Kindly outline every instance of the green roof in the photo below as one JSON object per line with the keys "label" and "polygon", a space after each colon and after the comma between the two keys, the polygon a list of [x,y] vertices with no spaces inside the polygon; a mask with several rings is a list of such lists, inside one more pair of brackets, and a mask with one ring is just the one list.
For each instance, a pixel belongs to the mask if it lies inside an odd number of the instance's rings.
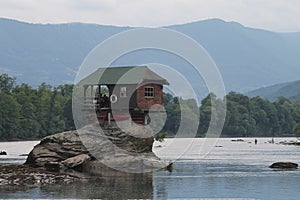
{"label": "green roof", "polygon": [[168,81],[149,69],[147,66],[132,66],[128,67],[116,67],[100,68],[79,82],[82,84],[96,84],[105,85],[126,84],[134,84],[149,83],[153,83],[169,85]]}

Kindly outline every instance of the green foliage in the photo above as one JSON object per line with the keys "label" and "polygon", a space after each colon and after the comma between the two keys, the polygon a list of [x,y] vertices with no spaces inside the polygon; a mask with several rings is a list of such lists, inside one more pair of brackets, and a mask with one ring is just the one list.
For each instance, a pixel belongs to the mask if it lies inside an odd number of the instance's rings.
{"label": "green foliage", "polygon": [[[225,122],[222,133],[222,137],[256,137],[263,136],[267,137],[286,136],[291,136],[295,130],[294,128],[296,124],[300,122],[300,103],[293,102],[286,98],[280,97],[275,103],[259,97],[250,98],[242,94],[231,92],[226,96],[227,102],[227,109]],[[178,127],[181,121],[181,115],[185,115],[190,123],[183,125],[189,127],[194,124],[199,123],[197,136],[203,137],[207,134],[208,128],[211,122],[211,114],[213,109],[217,111],[221,109],[215,106],[222,104],[222,100],[216,98],[215,94],[210,94],[205,98],[203,99],[199,108],[200,114],[200,122],[195,113],[193,113],[191,107],[187,106],[192,100],[183,100],[177,97],[171,99],[170,95],[163,95],[168,98],[164,99],[165,107],[168,115],[168,119],[163,131],[169,132],[175,134],[178,132]],[[191,109],[185,112],[186,108]],[[219,103],[212,104],[212,102],[217,102]],[[217,112],[217,119],[219,114],[218,112]]]}
{"label": "green foliage", "polygon": [[163,142],[165,138],[167,135],[167,133],[165,132],[161,132],[157,134],[156,133],[155,139],[156,141]]}
{"label": "green foliage", "polygon": [[0,93],[3,92],[7,93],[11,92],[11,91],[13,88],[15,84],[15,80],[17,80],[13,77],[9,77],[7,74],[4,74],[0,75]]}
{"label": "green foliage", "polygon": [[[2,74],[0,78],[0,139],[34,139],[39,138],[59,132],[75,129],[72,112],[72,97],[73,85],[61,85],[54,88],[47,84],[43,83],[37,88],[33,88],[26,84],[23,84],[15,86],[15,78],[10,77],[6,74]],[[285,136],[294,134],[300,138],[300,103],[292,101],[284,97],[280,97],[277,101],[271,102],[260,97],[250,98],[244,95],[234,92],[230,92],[226,97],[227,101],[227,109],[224,127],[222,132],[222,136],[231,137],[253,137],[266,136],[270,137]],[[194,130],[198,130],[197,136],[202,137],[207,134],[209,125],[214,126],[218,126],[218,124],[211,124],[212,110],[217,111],[215,117],[217,122],[221,116],[219,112],[223,108],[219,106],[224,104],[223,100],[217,98],[214,94],[210,94],[202,100],[200,108],[194,99],[183,99],[180,97],[174,97],[169,93],[163,95],[163,100],[167,115],[167,120],[161,132],[154,138],[159,141],[163,140],[166,134],[179,134],[178,137],[194,137]]]}
{"label": "green foliage", "polygon": [[223,136],[238,137],[244,136],[251,137],[255,137],[264,136],[271,137],[291,135],[293,134],[293,128],[298,121],[300,120],[299,116],[300,112],[299,108],[300,108],[299,104],[291,102],[291,101],[283,97],[279,98],[277,102],[271,102],[267,100],[260,97],[249,98],[241,94],[233,93],[229,93],[227,96],[227,115],[225,125],[222,133]]}
{"label": "green foliage", "polygon": [[293,130],[296,138],[297,136],[299,139],[300,135],[300,123],[296,124],[296,125]]}
{"label": "green foliage", "polygon": [[72,95],[73,85],[62,85],[52,89],[52,87],[44,83],[40,85],[37,89],[35,89],[25,84],[15,86],[15,78],[11,78],[5,74],[0,76],[0,139],[35,139],[63,131],[75,129],[74,123],[72,117]]}
{"label": "green foliage", "polygon": [[11,94],[1,93],[0,94],[0,122],[0,138],[16,138],[20,137],[18,131],[20,127],[20,106],[16,100],[15,100]]}

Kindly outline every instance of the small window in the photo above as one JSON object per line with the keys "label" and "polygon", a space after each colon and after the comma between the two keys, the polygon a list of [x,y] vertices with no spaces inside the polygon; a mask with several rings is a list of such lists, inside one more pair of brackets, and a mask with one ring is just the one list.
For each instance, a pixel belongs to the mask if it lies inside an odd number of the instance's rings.
{"label": "small window", "polygon": [[127,88],[125,87],[121,87],[120,90],[120,97],[126,97],[127,96],[126,91]]}
{"label": "small window", "polygon": [[144,88],[145,94],[144,92],[145,97],[152,98],[150,97],[154,97],[154,87],[146,87]]}

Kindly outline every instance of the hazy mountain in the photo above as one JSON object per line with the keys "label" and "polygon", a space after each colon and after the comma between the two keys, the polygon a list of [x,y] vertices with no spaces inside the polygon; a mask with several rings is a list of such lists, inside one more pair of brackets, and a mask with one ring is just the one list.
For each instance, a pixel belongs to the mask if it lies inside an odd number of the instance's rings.
{"label": "hazy mountain", "polygon": [[[267,85],[291,81],[299,79],[300,69],[300,32],[294,33],[278,33],[257,29],[248,28],[234,22],[226,22],[216,19],[202,21],[179,25],[165,27],[185,33],[203,45],[214,60],[219,68],[224,80],[227,91],[233,90],[240,91],[247,91]],[[76,71],[87,54],[99,43],[110,36],[119,32],[130,29],[130,27],[119,27],[77,23],[63,24],[45,24],[47,25],[25,23],[6,19],[0,19],[0,72],[6,72],[17,77],[19,81],[37,85],[42,82],[46,82],[55,85],[73,81],[75,76]],[[133,54],[118,59],[114,64],[119,65],[134,65],[152,62],[156,62],[172,66],[185,72],[188,64],[163,52],[156,52],[147,50]],[[193,78],[193,73],[187,70],[188,77],[192,80],[193,84],[198,85],[197,80]]]}
{"label": "hazy mountain", "polygon": [[34,85],[38,85],[42,82],[50,83],[55,85],[74,81],[76,71],[88,53],[99,43],[110,36],[129,28],[122,28],[110,26],[104,26],[89,24],[74,23],[66,24],[59,24],[55,25],[49,24],[44,25],[38,24],[32,24],[6,19],[0,19],[0,72],[5,72],[10,74],[16,76],[19,81],[30,83]]}
{"label": "hazy mountain", "polygon": [[293,81],[295,82],[290,82],[278,84],[272,86],[260,88],[249,92],[245,95],[247,95],[251,97],[260,96],[268,99],[272,101],[274,101],[278,99],[278,97],[282,96],[290,99],[294,101],[299,101],[300,99],[300,81]]}

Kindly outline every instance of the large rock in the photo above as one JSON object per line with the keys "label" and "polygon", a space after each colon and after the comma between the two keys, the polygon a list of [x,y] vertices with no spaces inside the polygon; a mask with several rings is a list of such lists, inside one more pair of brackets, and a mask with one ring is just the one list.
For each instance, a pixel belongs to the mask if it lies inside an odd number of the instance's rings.
{"label": "large rock", "polygon": [[29,154],[25,163],[27,165],[34,167],[44,167],[45,164],[49,162],[60,162],[72,157],[82,154],[89,153],[83,145],[78,135],[77,131],[69,131],[67,132],[60,133],[43,138],[40,143],[34,147],[34,148]]}
{"label": "large rock", "polygon": [[51,171],[64,171],[71,169],[82,172],[105,175],[103,172],[108,174],[110,170],[116,171],[135,172],[141,172],[150,171],[154,168],[164,168],[167,164],[159,161],[159,160],[152,152],[153,139],[150,128],[146,126],[136,126],[130,129],[123,131],[118,128],[108,128],[104,130],[95,125],[89,125],[77,131],[71,131],[60,133],[46,137],[37,145],[34,148],[29,154],[25,164],[34,167],[43,167]]}
{"label": "large rock", "polygon": [[75,156],[67,159],[61,162],[65,167],[70,168],[74,168],[80,166],[85,163],[91,160],[91,157],[89,155],[85,154],[81,154],[76,156]]}
{"label": "large rock", "polygon": [[290,162],[277,162],[275,163],[274,163],[270,166],[268,167],[275,169],[296,169],[298,168],[298,164]]}

